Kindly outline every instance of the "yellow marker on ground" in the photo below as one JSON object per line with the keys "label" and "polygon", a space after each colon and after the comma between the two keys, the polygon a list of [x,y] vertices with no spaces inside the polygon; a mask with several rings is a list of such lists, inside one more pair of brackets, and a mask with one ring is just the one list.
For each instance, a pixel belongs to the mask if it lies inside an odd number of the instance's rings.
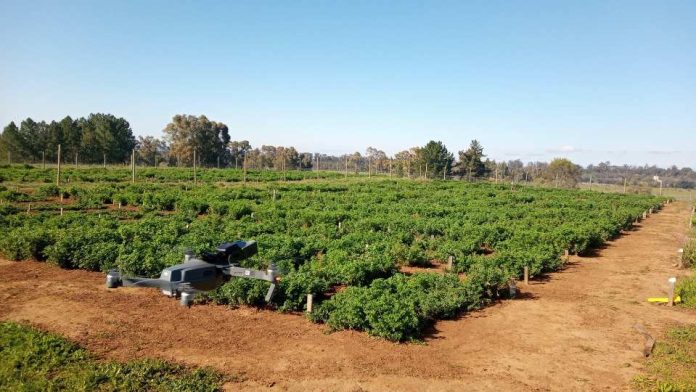
{"label": "yellow marker on ground", "polygon": [[[668,303],[669,299],[670,298],[664,297],[652,297],[647,299],[647,301],[651,303]],[[679,303],[682,301],[681,300],[680,296],[676,296],[674,299],[674,303]]]}

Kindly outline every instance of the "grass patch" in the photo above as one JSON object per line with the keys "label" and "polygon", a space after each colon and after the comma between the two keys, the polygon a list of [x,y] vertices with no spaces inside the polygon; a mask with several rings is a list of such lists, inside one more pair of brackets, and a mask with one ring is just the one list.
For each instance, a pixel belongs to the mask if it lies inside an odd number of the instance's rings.
{"label": "grass patch", "polygon": [[674,328],[669,331],[665,340],[657,343],[652,355],[647,363],[647,374],[636,378],[634,382],[637,389],[643,391],[677,392],[696,391],[696,324],[692,324]]}
{"label": "grass patch", "polygon": [[681,297],[682,301],[682,305],[691,308],[696,308],[696,274],[695,276],[685,277],[678,282],[676,289],[676,293]]}
{"label": "grass patch", "polygon": [[0,390],[7,391],[123,391],[221,391],[222,376],[208,369],[191,370],[181,366],[158,360],[140,360],[123,363],[95,361],[84,349],[60,336],[40,331],[31,327],[11,322],[1,322],[0,327]]}

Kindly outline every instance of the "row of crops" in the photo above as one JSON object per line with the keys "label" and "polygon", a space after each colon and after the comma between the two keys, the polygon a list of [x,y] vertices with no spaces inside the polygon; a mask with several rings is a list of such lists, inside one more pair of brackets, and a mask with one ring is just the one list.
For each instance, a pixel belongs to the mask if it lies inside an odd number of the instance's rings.
{"label": "row of crops", "polygon": [[[193,188],[190,184],[103,184],[77,183],[59,188],[49,184],[6,184],[0,191],[0,252],[7,258],[44,260],[68,268],[99,270],[118,268],[132,274],[157,276],[162,268],[181,262],[184,248],[204,252],[223,242],[236,239],[253,239],[259,242],[259,254],[243,263],[247,267],[264,268],[273,261],[284,274],[273,305],[283,311],[303,311],[307,294],[314,294],[319,304],[308,317],[336,329],[357,329],[398,342],[418,338],[432,321],[451,317],[495,299],[511,278],[518,278],[526,265],[534,275],[561,268],[563,251],[582,252],[598,246],[632,226],[645,210],[661,208],[662,198],[489,184],[471,184],[455,181],[418,181],[379,179],[342,179],[297,183],[273,181],[245,186],[204,184]],[[262,306],[268,282],[241,279],[232,281],[203,299],[232,306],[243,304]],[[399,272],[400,266],[427,266],[444,262],[451,255],[454,259],[453,274],[419,273],[408,276]]]}
{"label": "row of crops", "polygon": [[[327,179],[344,178],[344,173],[325,171],[298,170],[284,171],[262,170],[245,171],[241,169],[199,169],[195,173],[196,181],[201,182],[243,182],[246,178],[246,182],[289,181],[295,181],[311,179]],[[61,170],[61,181],[67,183],[81,182],[94,183],[107,183],[130,182],[132,178],[132,172],[130,166],[109,166],[105,168],[95,166],[78,168],[65,164]],[[46,168],[30,165],[0,165],[0,181],[24,183],[55,183],[57,171],[55,167]],[[136,181],[141,182],[192,182],[194,178],[194,168],[158,167],[136,167]]]}

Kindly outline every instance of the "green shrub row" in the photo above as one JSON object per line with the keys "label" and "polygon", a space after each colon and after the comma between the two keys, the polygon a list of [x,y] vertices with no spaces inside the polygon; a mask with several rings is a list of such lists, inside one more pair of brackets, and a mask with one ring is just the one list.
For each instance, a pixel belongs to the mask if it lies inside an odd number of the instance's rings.
{"label": "green shrub row", "polygon": [[370,334],[394,341],[403,341],[420,338],[423,330],[435,320],[451,318],[458,315],[461,311],[475,309],[481,305],[483,288],[477,285],[478,280],[468,280],[464,283],[460,282],[458,276],[454,274],[441,275],[429,273],[421,273],[408,277],[402,274],[397,274],[385,279],[376,279],[368,286],[361,287],[355,286],[348,287],[321,304],[316,312],[311,313],[310,318],[316,322],[324,322],[333,330],[348,329],[366,331]]}

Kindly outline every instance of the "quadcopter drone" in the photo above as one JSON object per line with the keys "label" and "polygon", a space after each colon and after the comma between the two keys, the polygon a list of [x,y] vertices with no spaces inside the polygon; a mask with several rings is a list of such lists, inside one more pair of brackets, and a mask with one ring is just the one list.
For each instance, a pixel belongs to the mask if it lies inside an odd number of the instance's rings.
{"label": "quadcopter drone", "polygon": [[175,265],[162,270],[159,278],[154,279],[148,278],[123,276],[120,271],[110,270],[106,277],[106,284],[108,288],[115,288],[119,286],[134,287],[151,287],[161,289],[163,294],[171,297],[180,298],[180,304],[187,307],[192,304],[194,294],[214,290],[234,277],[263,280],[272,282],[265,297],[266,303],[271,300],[279,280],[279,274],[275,266],[271,263],[266,271],[243,268],[239,266],[239,262],[252,256],[257,253],[257,243],[253,241],[236,241],[229,243],[223,243],[218,246],[215,253],[205,253],[196,258],[194,254],[188,251],[184,254],[184,263]]}

